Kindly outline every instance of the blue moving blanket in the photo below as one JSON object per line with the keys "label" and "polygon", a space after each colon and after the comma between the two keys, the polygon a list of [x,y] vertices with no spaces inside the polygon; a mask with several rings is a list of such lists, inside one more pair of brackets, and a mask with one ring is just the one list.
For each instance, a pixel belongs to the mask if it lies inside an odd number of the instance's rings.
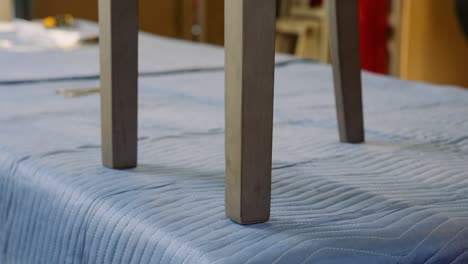
{"label": "blue moving blanket", "polygon": [[[0,84],[13,84],[43,81],[52,81],[74,79],[94,79],[99,77],[99,45],[84,45],[77,49],[65,50],[52,49],[39,52],[5,52],[0,49]],[[185,71],[222,68],[224,64],[224,50],[218,47],[166,38],[145,33],[140,33],[139,40],[139,70],[141,74],[146,75]],[[95,23],[82,20],[77,20],[77,29],[83,36],[98,35],[99,29]],[[0,40],[6,40],[19,45],[24,45],[14,33],[0,33]],[[277,62],[283,62],[291,60],[292,56],[277,55]]]}
{"label": "blue moving blanket", "polygon": [[100,159],[99,95],[69,99],[55,94],[55,90],[70,87],[98,87],[98,80],[78,80],[0,85],[0,264],[123,263],[294,263],[468,263],[468,91],[459,88],[400,81],[367,73],[363,74],[367,143],[358,145],[338,143],[330,66],[295,61],[277,66],[273,168],[272,217],[270,223],[247,226],[236,225],[224,217],[224,75],[222,70],[140,77],[139,167],[133,170],[113,171],[102,167]]}

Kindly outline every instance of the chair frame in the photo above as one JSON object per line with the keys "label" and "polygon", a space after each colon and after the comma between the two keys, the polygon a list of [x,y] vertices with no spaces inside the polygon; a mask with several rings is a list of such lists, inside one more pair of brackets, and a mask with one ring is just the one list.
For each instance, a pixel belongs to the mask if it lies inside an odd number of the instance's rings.
{"label": "chair frame", "polygon": [[[252,224],[266,222],[270,219],[274,91],[274,62],[276,2],[271,0],[225,0],[225,105],[226,131],[225,135],[226,175],[226,188],[225,205],[227,217],[239,224]],[[138,1],[124,0],[99,0],[101,78],[102,157],[104,166],[115,169],[129,169],[137,166],[138,73]],[[336,104],[340,138],[341,142],[360,143],[364,141],[359,42],[358,11],[358,0],[329,0],[330,27]]]}

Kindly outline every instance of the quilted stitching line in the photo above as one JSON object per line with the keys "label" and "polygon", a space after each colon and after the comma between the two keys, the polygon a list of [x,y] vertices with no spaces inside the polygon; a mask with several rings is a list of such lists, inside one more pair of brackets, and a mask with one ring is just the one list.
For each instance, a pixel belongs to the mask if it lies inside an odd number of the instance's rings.
{"label": "quilted stitching line", "polygon": [[[323,248],[316,251],[310,256],[308,258],[301,262],[301,264],[306,263],[315,256],[323,251],[328,251],[326,250],[333,251],[341,251],[357,253],[369,254],[371,255],[382,256],[398,260],[402,258],[401,257],[389,255],[388,254],[372,251],[361,250],[357,250],[342,248],[326,247],[328,248]],[[277,263],[276,261],[272,264],[276,264]]]}
{"label": "quilted stitching line", "polygon": [[466,255],[468,255],[468,250],[465,251],[459,255],[459,256],[449,263],[450,264],[456,263],[457,262],[463,257]]}
{"label": "quilted stitching line", "polygon": [[455,241],[455,240],[460,234],[464,233],[464,231],[468,230],[468,227],[466,227],[456,233],[451,239],[430,258],[426,261],[424,262],[427,263],[433,259],[434,258],[449,245],[450,245],[451,242]]}

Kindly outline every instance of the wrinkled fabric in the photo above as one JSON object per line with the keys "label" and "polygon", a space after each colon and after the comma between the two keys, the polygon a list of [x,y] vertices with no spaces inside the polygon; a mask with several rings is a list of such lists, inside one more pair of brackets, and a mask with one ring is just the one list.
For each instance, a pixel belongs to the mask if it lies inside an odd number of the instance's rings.
{"label": "wrinkled fabric", "polygon": [[69,99],[55,94],[54,90],[66,87],[96,87],[99,81],[93,80],[0,86],[0,263],[126,263],[422,263],[468,263],[468,249],[468,92],[459,88],[400,81],[367,73],[363,74],[367,143],[354,145],[339,143],[334,102],[331,67],[307,62],[296,62],[276,67],[275,112],[271,219],[269,223],[247,226],[236,225],[224,217],[224,72],[201,72],[140,78],[139,167],[133,170],[115,171],[102,167],[100,159],[99,95]]}

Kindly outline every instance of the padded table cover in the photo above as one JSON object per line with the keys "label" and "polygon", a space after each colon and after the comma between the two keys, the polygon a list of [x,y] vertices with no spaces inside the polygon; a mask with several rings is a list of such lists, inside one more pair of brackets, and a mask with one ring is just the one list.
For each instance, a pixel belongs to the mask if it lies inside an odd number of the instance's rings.
{"label": "padded table cover", "polygon": [[224,217],[224,77],[222,72],[203,72],[140,78],[139,168],[119,172],[103,168],[100,161],[100,144],[99,99],[98,95],[69,99],[54,94],[55,89],[73,85],[97,86],[97,80],[44,83],[0,86],[0,263],[257,263],[468,263],[468,91],[458,88],[406,82],[365,73],[363,77],[366,121],[367,143],[356,145],[339,143],[333,97],[331,67],[307,62],[294,62],[277,67],[273,163],[273,186],[271,222],[242,227]]}
{"label": "padded table cover", "polygon": [[[0,84],[12,84],[42,81],[52,81],[74,79],[93,79],[99,77],[99,45],[84,45],[79,48],[70,50],[56,49],[45,50],[41,52],[5,52],[0,49]],[[146,33],[139,33],[139,70],[142,75],[160,74],[177,71],[194,71],[202,69],[218,69],[224,67],[224,53],[223,48],[151,35]],[[83,20],[77,20],[77,27],[82,36],[96,35],[100,31],[95,23]],[[9,33],[0,33],[0,40],[5,39],[15,43],[19,41],[13,31]],[[294,58],[286,55],[277,55],[277,62],[281,63]]]}

